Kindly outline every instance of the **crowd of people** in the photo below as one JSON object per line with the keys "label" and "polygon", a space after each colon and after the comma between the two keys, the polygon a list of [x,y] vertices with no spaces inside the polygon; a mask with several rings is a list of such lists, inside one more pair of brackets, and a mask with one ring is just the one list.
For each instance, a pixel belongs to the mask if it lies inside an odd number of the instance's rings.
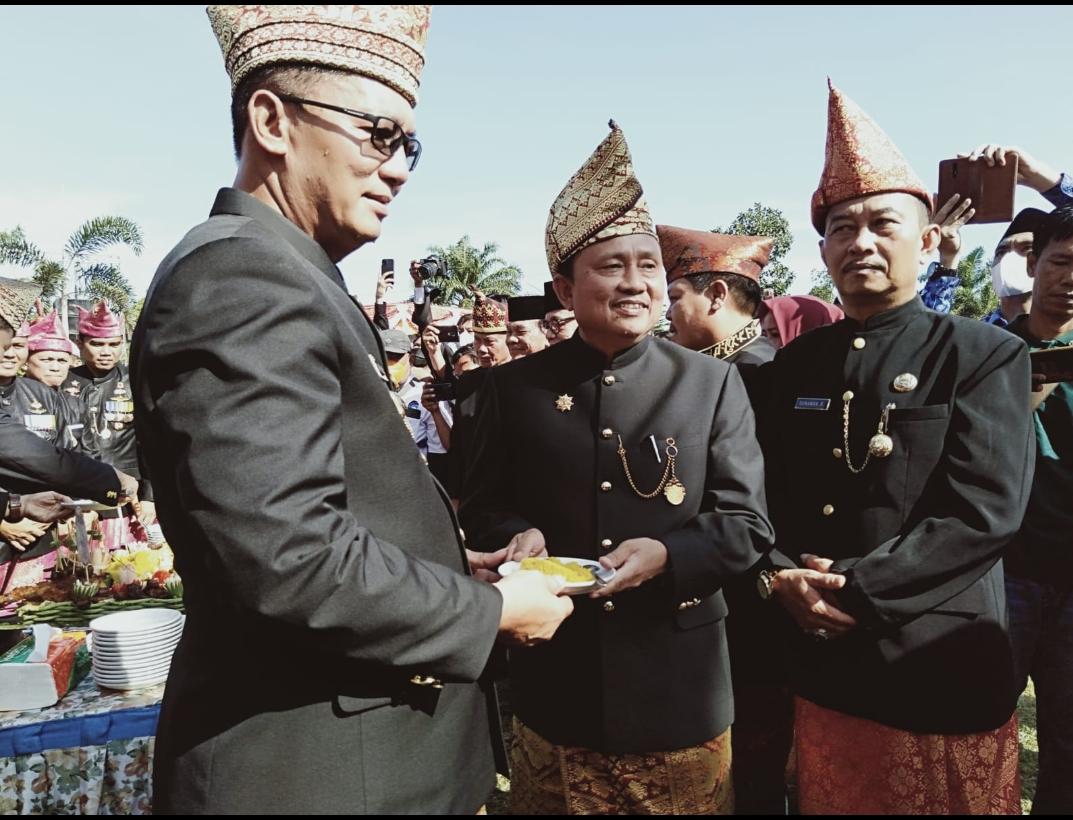
{"label": "crowd of people", "polygon": [[[78,307],[77,345],[71,341],[56,310],[46,312],[37,296],[40,290],[27,283],[3,278],[0,285],[5,305],[0,362],[0,422],[8,426],[11,444],[3,449],[4,468],[15,474],[2,480],[7,511],[0,525],[0,552],[4,563],[0,594],[45,582],[56,563],[59,525],[73,516],[71,492],[75,497],[112,505],[113,509],[92,513],[88,522],[100,545],[108,550],[148,548],[147,524],[156,523],[150,485],[140,478],[129,381],[122,359],[126,332],[121,319],[102,301],[91,311]],[[13,492],[27,487],[47,491],[48,513],[31,513],[32,496]],[[34,298],[34,321],[27,319],[29,298]]]}
{"label": "crowd of people", "polygon": [[[939,203],[878,124],[834,84],[829,87],[826,159],[809,211],[838,300],[765,294],[760,283],[774,240],[657,223],[616,122],[552,202],[544,232],[549,276],[542,295],[478,294],[462,320],[433,321],[433,294],[421,263],[411,263],[415,334],[390,322],[383,274],[369,316],[347,292],[337,262],[379,236],[382,218],[420,160],[414,113],[430,13],[425,6],[210,6],[209,15],[232,85],[237,179],[159,266],[131,344],[126,370],[122,321],[103,304],[81,314],[75,347],[53,311],[25,323],[35,293],[25,282],[0,281],[1,481],[9,514],[0,535],[15,551],[35,548],[71,492],[121,505],[101,523],[109,546],[138,542],[157,513],[184,582],[188,619],[164,695],[154,765],[154,806],[159,813],[477,813],[491,794],[496,770],[509,774],[511,811],[520,814],[786,814],[789,775],[800,814],[1020,814],[1016,702],[1032,678],[1037,702],[1039,769],[1033,813],[1073,812],[1072,591],[1073,369],[1052,354],[1073,343],[1073,180],[1021,150],[987,143],[964,156],[990,167],[1018,159],[1018,180],[1054,206],[1018,212],[993,253],[996,309],[982,321],[952,315],[962,228],[975,213],[968,198]],[[568,596],[554,575],[498,572],[507,562],[550,555],[595,560],[607,573],[586,595]],[[505,750],[494,683],[508,680],[514,724]]]}

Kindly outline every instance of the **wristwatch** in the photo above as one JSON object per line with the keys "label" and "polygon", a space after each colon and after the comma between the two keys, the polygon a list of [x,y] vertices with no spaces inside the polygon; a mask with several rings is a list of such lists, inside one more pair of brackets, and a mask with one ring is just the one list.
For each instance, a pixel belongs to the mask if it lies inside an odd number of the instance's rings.
{"label": "wristwatch", "polygon": [[758,593],[763,600],[767,600],[771,599],[774,593],[774,584],[778,572],[769,570],[763,570],[758,575],[756,584]]}
{"label": "wristwatch", "polygon": [[9,495],[7,513],[4,520],[9,523],[18,523],[23,520],[22,499],[20,495],[13,493]]}

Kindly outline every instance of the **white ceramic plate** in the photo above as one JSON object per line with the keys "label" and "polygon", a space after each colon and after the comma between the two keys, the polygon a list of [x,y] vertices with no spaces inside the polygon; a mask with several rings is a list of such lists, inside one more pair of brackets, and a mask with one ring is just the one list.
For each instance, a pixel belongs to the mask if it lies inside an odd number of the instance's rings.
{"label": "white ceramic plate", "polygon": [[95,633],[93,643],[95,647],[132,648],[153,644],[161,644],[180,640],[183,628],[179,626],[148,633],[127,635],[125,634],[115,635],[108,633]]}
{"label": "white ceramic plate", "polygon": [[96,683],[114,688],[119,688],[124,685],[159,681],[168,677],[170,670],[170,666],[159,669],[147,670],[143,672],[124,674],[101,672],[94,670],[93,675]]}
{"label": "white ceramic plate", "polygon": [[98,653],[93,653],[93,663],[105,663],[113,665],[117,663],[125,663],[129,665],[136,665],[139,663],[151,663],[161,660],[169,660],[175,653],[175,649],[161,649],[140,655],[102,655]]}
{"label": "white ceramic plate", "polygon": [[92,654],[94,658],[104,660],[134,662],[153,657],[172,656],[177,644],[166,644],[161,646],[135,651],[126,650],[122,651],[96,648]]}
{"label": "white ceramic plate", "polygon": [[167,674],[170,668],[170,662],[147,667],[111,669],[94,666],[93,671],[95,679],[121,681],[138,680]]}
{"label": "white ceramic plate", "polygon": [[117,636],[139,635],[161,631],[167,628],[173,628],[182,623],[183,614],[176,610],[161,608],[148,608],[115,613],[96,618],[90,622],[90,629],[99,636],[113,635]]}
{"label": "white ceramic plate", "polygon": [[95,681],[99,687],[118,690],[128,690],[146,688],[165,682],[168,676],[166,672],[152,678],[141,680],[127,680],[105,681],[95,677]]}
{"label": "white ceramic plate", "polygon": [[141,655],[155,651],[171,651],[179,644],[180,634],[163,641],[145,641],[137,643],[108,644],[95,642],[92,651],[93,655],[117,655],[128,656]]}
{"label": "white ceramic plate", "polygon": [[[581,565],[589,569],[600,581],[572,582],[567,582],[564,589],[566,593],[571,595],[582,594],[593,590],[601,583],[606,584],[614,578],[616,573],[615,569],[606,569],[596,561],[578,558],[553,556],[558,560],[564,563],[572,563]],[[520,570],[521,566],[520,562],[509,561],[499,567],[498,572],[501,576],[506,577]]]}
{"label": "white ceramic plate", "polygon": [[94,677],[115,680],[130,680],[150,677],[165,673],[171,667],[170,660],[162,663],[157,663],[150,667],[142,667],[119,670],[102,669],[94,665],[93,670]]}

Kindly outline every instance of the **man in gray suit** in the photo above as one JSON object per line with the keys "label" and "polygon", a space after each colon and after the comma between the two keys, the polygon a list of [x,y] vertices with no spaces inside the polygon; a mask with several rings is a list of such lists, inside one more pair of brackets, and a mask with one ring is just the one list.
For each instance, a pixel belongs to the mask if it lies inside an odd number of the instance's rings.
{"label": "man in gray suit", "polygon": [[496,638],[527,644],[548,639],[572,608],[551,580],[531,572],[489,585],[466,575],[492,571],[502,557],[466,554],[447,498],[420,460],[388,388],[383,349],[374,328],[347,291],[335,263],[380,234],[380,224],[419,158],[413,112],[429,14],[426,6],[239,6],[208,8],[233,84],[233,117],[239,165],[235,186],[219,193],[208,220],[193,229],[163,261],[151,286],[131,348],[137,433],[156,490],[158,514],[183,577],[188,618],[163,701],[155,758],[155,810],[167,813],[474,813],[493,789],[493,749],[499,741],[490,684],[481,677]]}

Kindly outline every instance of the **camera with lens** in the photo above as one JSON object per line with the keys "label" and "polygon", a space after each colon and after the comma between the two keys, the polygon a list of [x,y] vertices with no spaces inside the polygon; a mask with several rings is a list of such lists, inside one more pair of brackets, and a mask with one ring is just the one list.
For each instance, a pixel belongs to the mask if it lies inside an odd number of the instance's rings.
{"label": "camera with lens", "polygon": [[417,266],[421,273],[422,277],[426,280],[440,276],[445,275],[447,271],[447,266],[445,261],[435,256],[430,256],[417,262]]}

